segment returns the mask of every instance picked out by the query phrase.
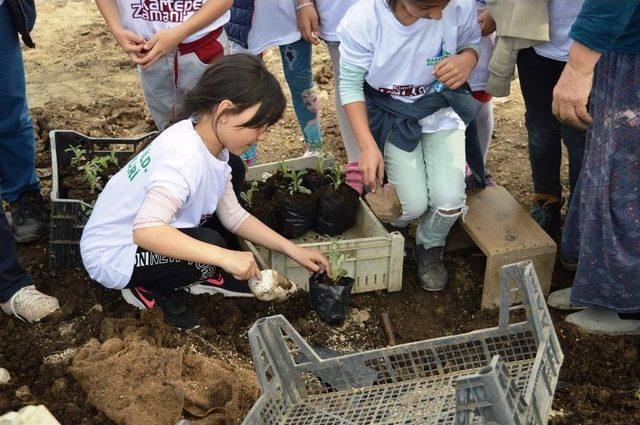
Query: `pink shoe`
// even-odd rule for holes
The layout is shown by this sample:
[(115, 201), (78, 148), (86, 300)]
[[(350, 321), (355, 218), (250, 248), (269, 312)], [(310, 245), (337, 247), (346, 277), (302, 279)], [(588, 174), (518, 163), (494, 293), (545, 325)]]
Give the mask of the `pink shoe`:
[(362, 175), (360, 171), (359, 164), (358, 162), (352, 162), (346, 165), (346, 183), (359, 193), (361, 196), (364, 191), (364, 185), (362, 179)]

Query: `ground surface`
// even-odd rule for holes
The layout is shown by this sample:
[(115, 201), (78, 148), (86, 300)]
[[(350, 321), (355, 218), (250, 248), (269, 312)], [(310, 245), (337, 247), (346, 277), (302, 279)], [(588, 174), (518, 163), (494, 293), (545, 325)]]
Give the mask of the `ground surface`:
[[(156, 343), (165, 347), (191, 346), (207, 355), (231, 359), (250, 365), (250, 353), (246, 331), (259, 316), (283, 313), (311, 343), (342, 350), (360, 350), (386, 346), (386, 340), (379, 318), (380, 312), (388, 312), (400, 343), (460, 333), (495, 325), (497, 312), (481, 312), (479, 308), (484, 259), (480, 251), (471, 250), (452, 254), (447, 261), (452, 276), (447, 289), (437, 294), (427, 293), (418, 288), (413, 278), (414, 266), (410, 260), (405, 263), (405, 279), (402, 292), (352, 296), (350, 317), (344, 326), (334, 329), (319, 321), (304, 293), (282, 305), (273, 306), (250, 300), (235, 301), (209, 296), (192, 297), (191, 306), (202, 316), (204, 326), (191, 333), (141, 326)], [(34, 36), (38, 49), (25, 52), (29, 97), (37, 131), (38, 169), (47, 198), (52, 183), (47, 133), (53, 129), (71, 129), (93, 136), (125, 136), (143, 133), (153, 128), (145, 108), (136, 73), (104, 27), (92, 1), (53, 0), (39, 3), (39, 19)], [(28, 325), (9, 317), (0, 317), (0, 366), (8, 368), (13, 378), (9, 385), (0, 388), (0, 413), (31, 403), (44, 403), (63, 424), (111, 424), (105, 416), (92, 407), (83, 391), (67, 370), (66, 362), (56, 363), (46, 357), (66, 349), (80, 346), (93, 337), (103, 340), (110, 336), (110, 318), (129, 318), (136, 322), (140, 315), (121, 300), (118, 294), (89, 281), (84, 271), (72, 270), (57, 278), (48, 276), (48, 240), (20, 247), (21, 258), (42, 290), (59, 298), (62, 308), (60, 313), (40, 324)], [(554, 313), (555, 324), (565, 356), (560, 378), (569, 385), (556, 393), (551, 424), (640, 424), (640, 338), (589, 336), (562, 321), (565, 315)], [(494, 179), (506, 187), (526, 208), (531, 186), (526, 144), (522, 101), (517, 88), (509, 99), (496, 105), (496, 125), (489, 163)], [(344, 158), (334, 113), (331, 67), (326, 51), (319, 49), (314, 60), (314, 70), (324, 98), (323, 125), (327, 148), (340, 159)], [(297, 156), (303, 152), (292, 110), (288, 108), (285, 118), (271, 132), (259, 150), (262, 162)], [(569, 287), (572, 275), (558, 270), (554, 276), (553, 288)], [(278, 54), (271, 52), (265, 57), (269, 67), (282, 78)], [(32, 395), (17, 398), (15, 391), (25, 384)]]

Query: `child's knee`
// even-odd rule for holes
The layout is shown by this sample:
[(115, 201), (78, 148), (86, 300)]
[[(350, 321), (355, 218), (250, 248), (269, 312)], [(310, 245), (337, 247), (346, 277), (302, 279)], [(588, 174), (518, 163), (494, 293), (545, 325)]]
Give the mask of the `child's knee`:
[(466, 196), (464, 191), (439, 190), (431, 194), (430, 204), (433, 209), (437, 210), (440, 214), (447, 215), (459, 215), (465, 209), (466, 203)]
[(409, 220), (413, 220), (418, 218), (422, 216), (427, 210), (429, 205), (427, 196), (421, 196), (413, 196), (408, 199), (402, 200), (403, 213), (401, 219), (402, 221)]

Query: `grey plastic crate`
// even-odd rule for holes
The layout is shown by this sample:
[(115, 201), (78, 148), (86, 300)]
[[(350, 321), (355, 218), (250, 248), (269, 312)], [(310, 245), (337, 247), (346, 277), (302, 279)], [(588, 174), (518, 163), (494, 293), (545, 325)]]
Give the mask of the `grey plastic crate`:
[[(260, 381), (261, 395), (242, 424), (249, 425), (449, 424), (542, 425), (547, 421), (563, 356), (533, 265), (528, 261), (505, 266), (502, 270), (499, 327), (326, 359), (321, 359), (282, 315), (259, 319), (249, 332), (255, 367)], [(510, 324), (511, 312), (524, 309), (526, 320)], [(516, 297), (523, 300), (522, 304), (508, 307)]]
[(122, 167), (138, 149), (141, 144), (156, 136), (158, 132), (152, 132), (136, 138), (93, 138), (71, 130), (54, 130), (49, 133), (51, 150), (52, 172), (50, 231), (49, 267), (50, 273), (55, 276), (67, 268), (81, 266), (81, 259), (79, 249), (79, 242), (85, 224), (92, 210), (92, 205), (86, 200), (69, 198), (69, 192), (70, 188), (60, 172), (62, 167), (70, 163), (73, 154), (65, 150), (71, 146), (80, 146), (87, 150), (87, 159), (114, 151)]

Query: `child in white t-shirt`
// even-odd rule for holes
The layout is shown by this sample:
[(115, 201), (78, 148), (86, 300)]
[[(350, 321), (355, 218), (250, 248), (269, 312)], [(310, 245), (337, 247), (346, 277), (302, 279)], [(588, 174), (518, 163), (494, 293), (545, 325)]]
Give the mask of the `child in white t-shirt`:
[[(330, 269), (326, 260), (318, 251), (302, 248), (282, 237), (246, 212), (237, 201), (232, 180), (243, 180), (244, 167), (238, 157), (252, 142), (263, 140), (267, 127), (276, 123), (282, 116), (286, 102), (279, 83), (256, 57), (242, 54), (219, 58), (208, 68), (195, 86), (185, 95), (183, 115), (185, 119), (169, 127), (113, 177), (104, 188), (84, 229), (80, 244), (83, 263), (91, 277), (106, 287), (121, 290), (126, 301), (140, 308), (160, 307), (168, 321), (180, 328), (191, 328), (197, 325), (197, 319), (187, 308), (175, 289), (185, 287), (192, 293), (222, 293), (226, 295), (251, 296), (246, 280), (253, 276), (260, 277), (260, 272), (252, 253), (227, 249), (224, 235), (227, 230), (243, 238), (283, 253), (310, 270)], [(212, 228), (202, 227), (215, 213), (221, 224)]]
[(180, 104), (184, 95), (198, 80), (211, 61), (215, 58), (223, 55), (226, 38), (223, 31), (223, 26), (229, 19), (229, 9), (233, 0), (166, 1), (160, 0), (96, 0), (97, 5), (109, 29), (118, 43), (129, 56), (132, 62), (137, 65), (146, 101), (155, 123), (160, 130), (165, 129), (174, 117), (176, 107)]
[[(402, 216), (392, 225), (406, 229), (411, 220), (420, 218), (414, 253), (421, 287), (431, 291), (442, 290), (446, 284), (447, 273), (442, 260), (443, 247), (450, 228), (465, 210), (465, 124), (475, 117), (476, 109), (465, 115), (465, 122), (453, 107), (462, 112), (461, 105), (475, 104), (469, 91), (459, 90), (466, 82), (477, 62), (480, 37), (475, 2), (464, 0), (361, 0), (348, 11), (340, 25), (340, 95), (360, 149), (360, 164), (365, 184), (372, 190), (382, 183), (385, 171), (389, 182), (395, 186), (403, 208)], [(375, 140), (372, 129), (392, 129), (386, 140)], [(416, 139), (406, 139), (407, 135), (414, 135)], [(430, 112), (423, 114), (425, 108), (432, 108)], [(459, 104), (450, 99), (460, 99)], [(378, 102), (385, 103), (384, 110)], [(439, 107), (443, 103), (451, 107)]]

